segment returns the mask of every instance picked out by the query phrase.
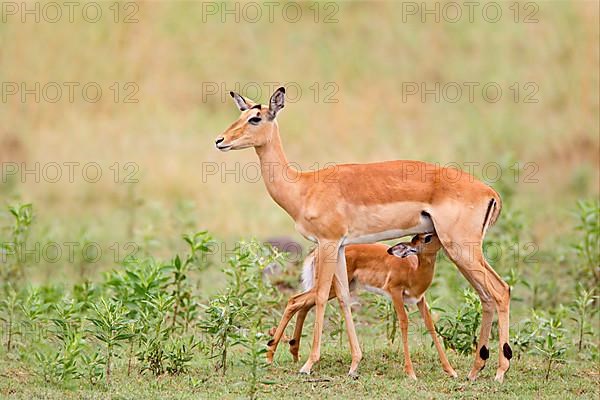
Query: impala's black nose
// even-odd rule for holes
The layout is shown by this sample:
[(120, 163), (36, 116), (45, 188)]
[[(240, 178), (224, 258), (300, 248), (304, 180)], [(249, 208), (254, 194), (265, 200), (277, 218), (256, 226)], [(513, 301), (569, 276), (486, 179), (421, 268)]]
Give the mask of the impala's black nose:
[(216, 146), (217, 145), (225, 140), (223, 139), (225, 138), (217, 138), (215, 142)]

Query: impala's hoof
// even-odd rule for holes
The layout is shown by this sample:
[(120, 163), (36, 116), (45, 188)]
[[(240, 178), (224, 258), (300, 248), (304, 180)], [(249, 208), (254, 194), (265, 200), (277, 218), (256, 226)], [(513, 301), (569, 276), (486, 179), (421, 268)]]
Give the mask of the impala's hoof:
[(359, 378), (359, 375), (357, 371), (350, 371), (348, 374), (349, 377), (356, 380), (357, 379)]
[[(290, 346), (290, 353), (292, 356), (294, 362), (298, 362), (299, 360), (299, 350), (298, 348), (294, 348)], [(292, 340), (294, 340), (293, 338)]]
[(299, 374), (306, 375), (310, 375), (312, 366), (310, 365), (305, 364), (299, 371)]
[(504, 372), (498, 371), (494, 379), (496, 382), (503, 383), (504, 379)]
[(272, 364), (273, 362), (274, 354), (275, 353), (269, 350), (266, 354), (266, 360), (267, 364)]
[(450, 377), (456, 379), (454, 378), (458, 378), (458, 374), (453, 370), (448, 370), (450, 371), (446, 371), (446, 372)]
[(471, 381), (475, 381), (477, 379), (478, 375), (478, 370), (473, 369), (468, 375), (467, 378), (467, 380)]

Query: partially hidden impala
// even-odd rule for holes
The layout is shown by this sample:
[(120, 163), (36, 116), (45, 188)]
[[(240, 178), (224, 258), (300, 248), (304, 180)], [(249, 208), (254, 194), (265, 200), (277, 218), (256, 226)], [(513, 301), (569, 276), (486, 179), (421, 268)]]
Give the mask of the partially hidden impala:
[[(290, 165), (283, 151), (276, 116), (284, 106), (285, 90), (282, 86), (273, 93), (267, 106), (251, 102), (234, 92), (230, 93), (242, 114), (214, 142), (220, 151), (235, 150), (254, 147), (259, 159), (264, 183), (273, 200), (291, 216), (299, 233), (317, 243), (315, 286), (310, 290), (291, 297), (287, 304), (305, 303), (313, 299), (316, 306), (312, 348), (309, 357), (299, 372), (310, 373), (313, 365), (319, 360), (325, 308), (332, 285), (345, 319), (352, 357), (349, 375), (355, 376), (362, 356), (350, 310), (350, 296), (343, 248), (348, 244), (369, 243), (422, 233), (436, 232), (442, 245), (449, 256), (480, 296), (483, 310), (481, 328), (473, 366), (468, 377), (474, 381), (489, 356), (488, 344), (495, 308), (498, 313), (499, 361), (495, 379), (502, 382), (509, 367), (512, 352), (509, 343), (510, 288), (489, 265), (483, 256), (482, 243), (487, 230), (498, 218), (501, 208), (501, 199), (493, 189), (463, 171), (418, 161), (399, 160), (365, 164), (342, 164), (315, 171), (298, 171)], [(278, 341), (284, 333), (281, 323), (273, 338)]]
[[(436, 348), (443, 370), (451, 377), (458, 377), (450, 364), (436, 333), (434, 324), (425, 297), (425, 293), (432, 281), (434, 275), (436, 258), (441, 245), (436, 235), (432, 233), (415, 235), (410, 242), (399, 243), (391, 247), (380, 243), (374, 244), (359, 244), (346, 246), (345, 254), (348, 278), (351, 288), (358, 284), (375, 293), (386, 295), (392, 300), (400, 326), (404, 355), (405, 371), (410, 378), (416, 379), (409, 351), (408, 336), (408, 317), (404, 304), (416, 304)], [(314, 305), (314, 301), (307, 304), (293, 304), (285, 309), (281, 323), (287, 324), (295, 313), (298, 313), (293, 338), (289, 341), (290, 351), (295, 361), (297, 361), (304, 322), (307, 314)], [(308, 290), (314, 286), (314, 255), (312, 251), (306, 258), (303, 264), (302, 279), (304, 289)], [(268, 361), (272, 360), (277, 343), (272, 342), (267, 354)], [(336, 296), (330, 291), (330, 299)]]

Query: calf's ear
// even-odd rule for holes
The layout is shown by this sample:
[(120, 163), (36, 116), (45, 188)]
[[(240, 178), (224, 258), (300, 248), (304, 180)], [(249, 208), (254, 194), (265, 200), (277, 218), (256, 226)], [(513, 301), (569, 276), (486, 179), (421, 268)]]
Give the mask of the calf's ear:
[(388, 254), (401, 258), (404, 258), (414, 254), (417, 254), (417, 250), (413, 247), (405, 243), (399, 243), (387, 249)]

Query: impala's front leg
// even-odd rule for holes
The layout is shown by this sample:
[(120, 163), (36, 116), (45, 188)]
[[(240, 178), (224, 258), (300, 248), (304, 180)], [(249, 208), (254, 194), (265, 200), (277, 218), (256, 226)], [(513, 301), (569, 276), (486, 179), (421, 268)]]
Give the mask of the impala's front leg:
[(435, 330), (435, 326), (431, 317), (430, 311), (424, 296), (421, 299), (417, 304), (420, 312), (425, 324), (426, 328), (429, 332), (436, 348), (438, 353), (438, 355), (444, 371), (449, 375), (454, 378), (458, 376), (450, 364), (447, 358), (443, 347), (438, 338)]
[(340, 245), (339, 241), (323, 240), (319, 240), (318, 246), (316, 252), (316, 276), (315, 287), (316, 295), (315, 299), (316, 309), (313, 336), (313, 342), (311, 352), (306, 362), (300, 370), (300, 373), (306, 374), (310, 374), (312, 367), (320, 358), (320, 350), (324, 319), (325, 310), (337, 265), (338, 257), (338, 252)]
[(304, 322), (308, 313), (314, 304), (309, 307), (308, 306), (300, 310), (297, 315), (296, 320), (296, 325), (294, 331), (293, 337), (289, 343), (289, 349), (295, 363), (299, 358), (299, 352), (302, 333)]
[(403, 290), (392, 290), (391, 295), (400, 326), (402, 339), (405, 364), (405, 371), (412, 380), (417, 380), (414, 370), (410, 356), (408, 338), (408, 316), (404, 307)]
[(314, 302), (315, 292), (313, 288), (311, 290), (292, 296), (288, 301), (287, 305), (283, 314), (281, 320), (274, 333), (272, 338), (267, 345), (268, 346), (266, 355), (268, 363), (272, 363), (274, 354), (280, 341), (284, 334), (285, 329), (293, 316), (298, 310), (302, 310), (307, 307), (310, 308)]
[(351, 352), (352, 361), (348, 375), (355, 378), (358, 376), (357, 371), (359, 363), (362, 358), (362, 354), (356, 333), (351, 312), (350, 301), (349, 282), (347, 272), (345, 253), (344, 247), (340, 247), (338, 254), (338, 261), (334, 278), (334, 289), (344, 316)]

